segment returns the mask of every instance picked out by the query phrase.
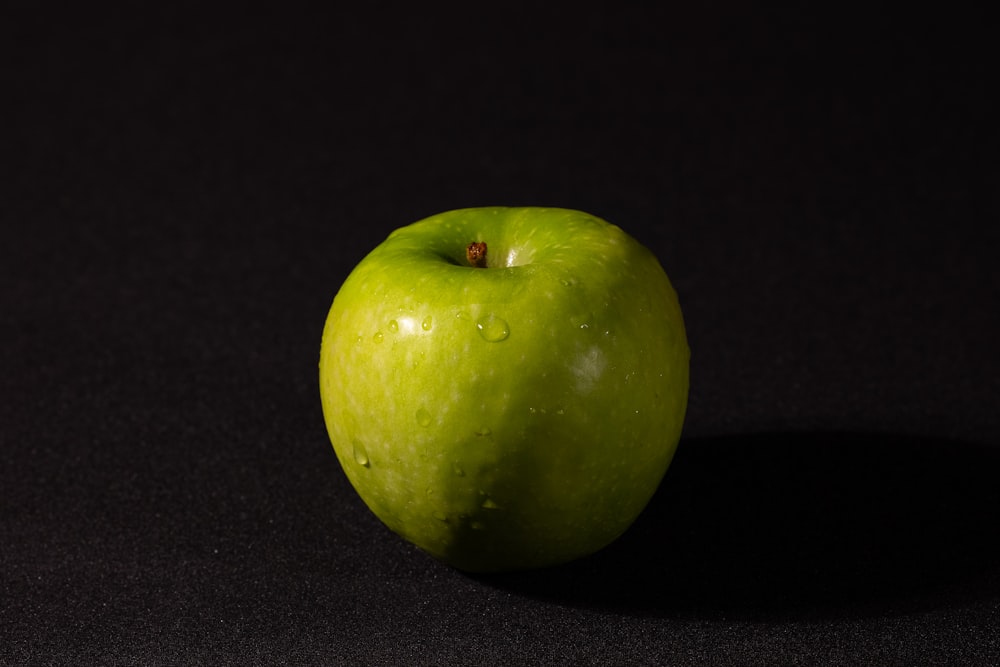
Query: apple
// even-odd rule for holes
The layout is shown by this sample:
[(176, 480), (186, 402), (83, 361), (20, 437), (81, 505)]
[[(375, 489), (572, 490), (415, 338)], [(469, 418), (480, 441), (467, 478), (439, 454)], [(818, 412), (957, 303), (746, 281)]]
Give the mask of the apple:
[(659, 262), (650, 251), (618, 227), (586, 213), (567, 209), (490, 207), (447, 211), (394, 231), (352, 270), (334, 299), (323, 332), (319, 365), (322, 408), (330, 440), (345, 474), (366, 505), (389, 528), (432, 555), (465, 572), (486, 572), (536, 568), (569, 561), (600, 550), (621, 535), (642, 511), (657, 488), (677, 448), (687, 403), (690, 354), (677, 296)]

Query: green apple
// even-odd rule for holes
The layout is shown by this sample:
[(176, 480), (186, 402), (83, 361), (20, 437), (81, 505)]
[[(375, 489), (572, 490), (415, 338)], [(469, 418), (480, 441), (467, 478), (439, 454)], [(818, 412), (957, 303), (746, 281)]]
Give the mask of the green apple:
[(619, 537), (643, 510), (663, 477), (679, 441), (688, 396), (689, 350), (677, 296), (655, 255), (618, 227), (586, 213), (566, 209), (492, 207), (449, 211), (396, 230), (352, 271), (335, 297), (324, 328), (319, 365), (323, 413), (333, 448), (348, 478), (368, 507), (392, 530), (439, 559), (470, 573), (524, 569), (561, 563), (595, 552)]

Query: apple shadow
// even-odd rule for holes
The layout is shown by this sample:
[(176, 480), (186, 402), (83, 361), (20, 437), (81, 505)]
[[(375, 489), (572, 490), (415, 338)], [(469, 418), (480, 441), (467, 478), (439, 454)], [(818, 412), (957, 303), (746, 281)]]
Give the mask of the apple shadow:
[(758, 619), (828, 617), (910, 612), (1000, 598), (1000, 449), (958, 441), (882, 434), (821, 432), (761, 434), (684, 440), (659, 490), (635, 524), (614, 544), (588, 558), (546, 570), (482, 576), (478, 580), (518, 594), (570, 604), (647, 615)]

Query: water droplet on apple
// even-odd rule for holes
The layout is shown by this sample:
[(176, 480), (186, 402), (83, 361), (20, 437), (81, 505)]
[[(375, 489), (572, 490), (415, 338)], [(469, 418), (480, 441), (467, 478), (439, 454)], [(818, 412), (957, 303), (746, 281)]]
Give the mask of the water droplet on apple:
[(390, 320), (388, 324), (388, 327), (391, 333), (397, 333), (399, 328), (398, 324), (396, 320)]
[(424, 331), (430, 331), (433, 325), (432, 316), (428, 316), (422, 320), (421, 326)]
[(353, 441), (353, 455), (355, 462), (367, 469), (370, 465), (370, 460), (367, 452), (363, 444), (359, 440), (355, 439)]
[(489, 436), (493, 433), (490, 428), (485, 426), (476, 430), (476, 435), (481, 437), (485, 437)]
[(499, 509), (499, 505), (495, 501), (488, 497), (481, 503), (481, 507), (485, 509)]
[(424, 427), (428, 426), (432, 422), (432, 418), (429, 412), (423, 408), (419, 408), (416, 413), (416, 418), (417, 422), (420, 426)]
[(504, 320), (496, 315), (490, 314), (479, 319), (476, 325), (479, 332), (483, 339), (489, 342), (500, 342), (508, 338), (510, 331), (508, 323)]
[(374, 334), (373, 339), (376, 343), (380, 343), (383, 341), (384, 337), (383, 333), (380, 331)]
[(465, 472), (461, 466), (457, 464), (455, 464), (453, 468), (453, 471), (456, 476), (464, 476)]

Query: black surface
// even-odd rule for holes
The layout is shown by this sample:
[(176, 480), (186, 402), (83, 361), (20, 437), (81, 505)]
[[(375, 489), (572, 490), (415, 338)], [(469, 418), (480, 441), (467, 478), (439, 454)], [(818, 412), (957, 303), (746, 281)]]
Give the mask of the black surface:
[[(0, 164), (0, 664), (997, 664), (1000, 660), (1000, 425), (998, 403), (997, 161), (985, 17), (975, 15), (769, 12), (719, 6), (702, 10), (493, 6), (407, 9), (371, 2), (364, 9), (118, 12), (3, 10)], [(368, 513), (341, 473), (323, 430), (316, 379), (319, 339), (327, 308), (348, 270), (393, 229), (444, 209), (489, 204), (542, 204), (585, 209), (622, 226), (657, 252), (682, 298), (693, 354), (689, 417), (678, 457), (646, 513), (618, 543), (591, 558), (544, 572), (472, 578), (434, 562), (389, 533)]]

